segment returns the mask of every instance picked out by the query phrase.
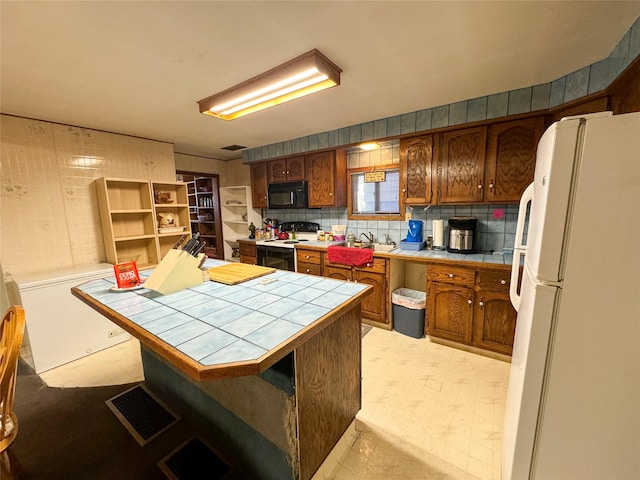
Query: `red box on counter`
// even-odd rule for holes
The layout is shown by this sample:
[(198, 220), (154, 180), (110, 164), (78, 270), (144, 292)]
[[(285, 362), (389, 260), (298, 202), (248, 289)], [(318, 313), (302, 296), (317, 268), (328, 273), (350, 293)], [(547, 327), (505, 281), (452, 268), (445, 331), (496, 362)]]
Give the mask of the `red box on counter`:
[(130, 262), (125, 262), (113, 265), (118, 288), (130, 288), (138, 286), (141, 282), (135, 260)]

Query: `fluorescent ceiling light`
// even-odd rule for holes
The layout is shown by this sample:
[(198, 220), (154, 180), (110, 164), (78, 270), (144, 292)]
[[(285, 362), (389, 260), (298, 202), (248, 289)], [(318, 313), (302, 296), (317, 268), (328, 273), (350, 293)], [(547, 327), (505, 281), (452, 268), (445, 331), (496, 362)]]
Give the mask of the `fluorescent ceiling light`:
[(199, 101), (198, 101), (200, 112), (209, 115), (226, 120), (230, 120), (316, 92), (340, 84), (340, 74), (342, 70), (316, 49), (314, 49), (281, 65), (226, 90)]

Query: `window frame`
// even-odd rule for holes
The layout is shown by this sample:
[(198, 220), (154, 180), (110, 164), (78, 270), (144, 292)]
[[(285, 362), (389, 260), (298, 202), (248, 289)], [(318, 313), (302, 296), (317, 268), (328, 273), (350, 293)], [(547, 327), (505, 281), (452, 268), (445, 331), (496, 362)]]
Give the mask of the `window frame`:
[[(347, 218), (350, 220), (404, 220), (404, 197), (401, 195), (402, 191), (402, 181), (400, 164), (391, 164), (353, 168), (347, 170)], [(361, 214), (353, 212), (352, 185), (352, 175), (376, 171), (388, 171), (390, 170), (397, 171), (399, 175), (398, 190), (399, 214)]]

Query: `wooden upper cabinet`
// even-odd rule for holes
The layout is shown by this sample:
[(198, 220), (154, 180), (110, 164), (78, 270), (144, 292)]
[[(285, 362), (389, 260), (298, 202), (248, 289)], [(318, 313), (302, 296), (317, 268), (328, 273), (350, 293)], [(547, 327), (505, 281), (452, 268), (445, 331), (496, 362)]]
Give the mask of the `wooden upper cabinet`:
[(402, 189), (404, 196), (404, 203), (410, 205), (423, 205), (432, 203), (432, 174), (433, 152), (433, 135), (429, 135), (421, 137), (402, 139), (400, 142), (400, 152), (401, 158), (400, 163), (401, 169)]
[(558, 121), (565, 117), (570, 116), (587, 114), (605, 111), (609, 110), (609, 99), (606, 95), (602, 97), (597, 98), (587, 101), (579, 101), (567, 106), (568, 105), (563, 105), (556, 109), (553, 116), (553, 122)]
[(527, 186), (533, 181), (535, 166), (537, 146), (544, 130), (544, 117), (536, 117), (527, 119), (497, 124), (489, 126), (484, 183), (484, 193), (486, 202), (511, 202), (519, 200)]
[(346, 153), (343, 151), (326, 151), (305, 156), (305, 171), (308, 184), (308, 206), (311, 208), (326, 207), (341, 207), (346, 206)]
[(274, 160), (267, 163), (267, 175), (268, 183), (274, 183), (288, 181), (301, 181), (305, 179), (305, 161), (304, 156), (296, 156), (298, 157), (293, 157)]
[(267, 175), (267, 163), (265, 162), (252, 164), (250, 166), (252, 192), (252, 198), (253, 208), (267, 208), (267, 190), (268, 186)]
[(487, 126), (472, 128), (448, 132), (441, 134), (441, 145), (438, 164), (439, 170), (438, 203), (442, 204), (451, 203), (476, 203), (483, 202), (484, 196), (484, 172), (487, 134)]

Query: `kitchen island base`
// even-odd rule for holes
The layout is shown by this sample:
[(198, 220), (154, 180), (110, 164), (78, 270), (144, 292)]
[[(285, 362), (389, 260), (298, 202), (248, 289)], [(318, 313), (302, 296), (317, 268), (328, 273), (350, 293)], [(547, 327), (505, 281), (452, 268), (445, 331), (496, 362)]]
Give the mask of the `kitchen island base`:
[(160, 356), (142, 345), (142, 359), (147, 387), (200, 429), (200, 434), (222, 452), (227, 452), (233, 459), (234, 466), (251, 478), (309, 480), (353, 422), (361, 406), (361, 309), (359, 303), (261, 374), (208, 381), (198, 381), (187, 376)]

